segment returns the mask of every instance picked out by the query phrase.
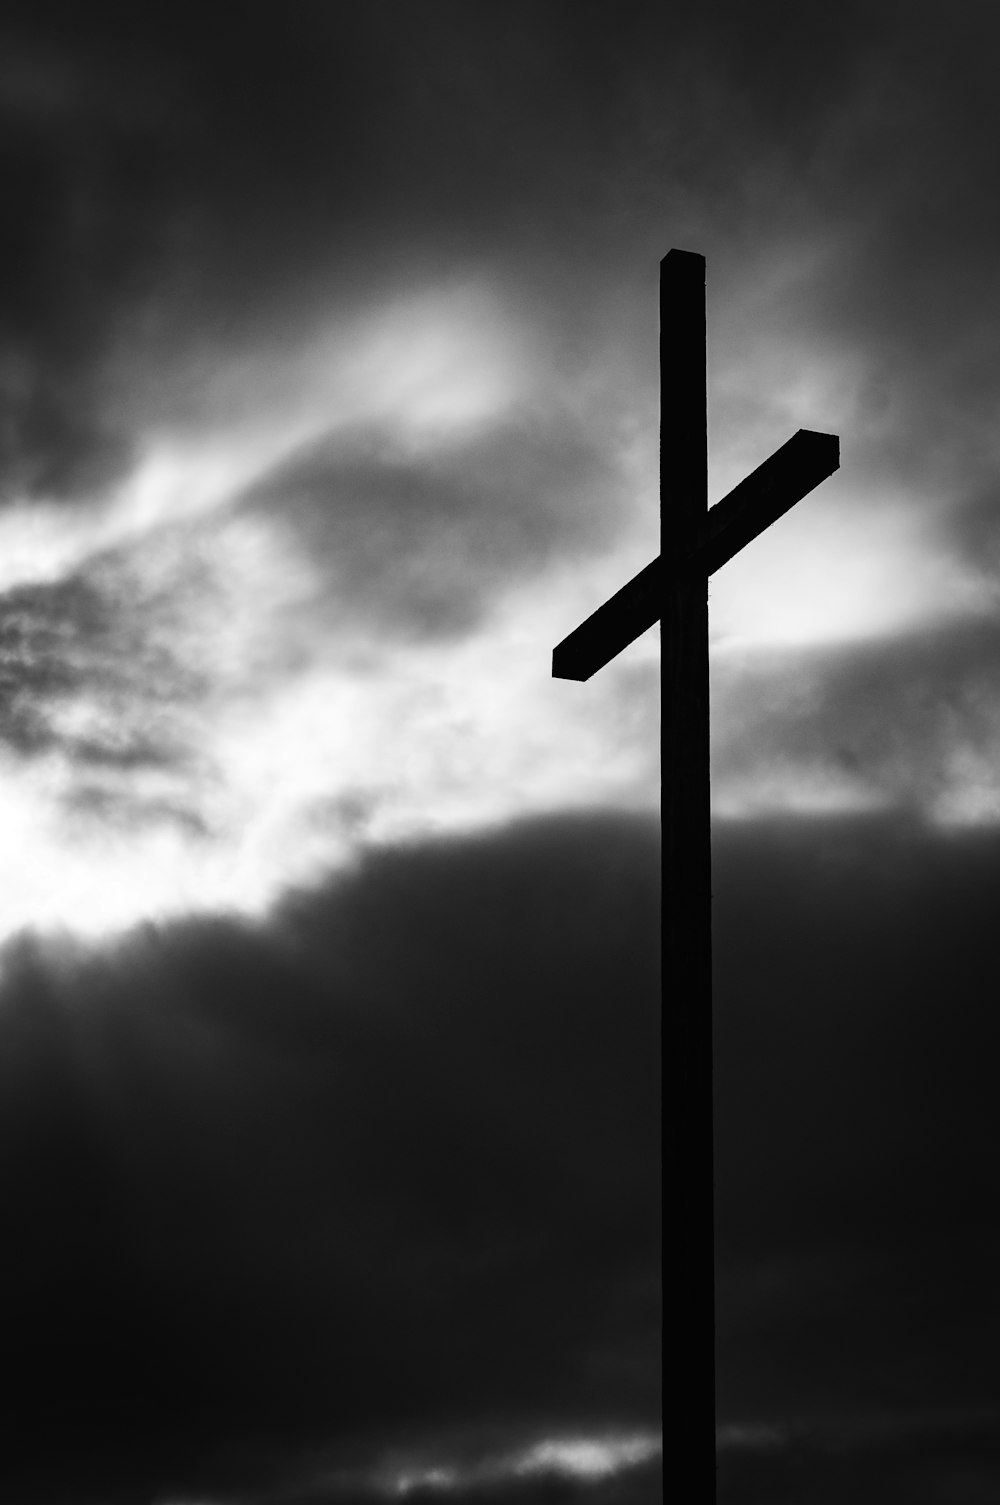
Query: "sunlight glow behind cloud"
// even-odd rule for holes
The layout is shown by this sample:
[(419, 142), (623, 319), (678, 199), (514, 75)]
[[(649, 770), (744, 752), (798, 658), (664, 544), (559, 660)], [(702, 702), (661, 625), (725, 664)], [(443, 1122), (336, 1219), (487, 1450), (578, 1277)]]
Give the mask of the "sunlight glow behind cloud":
[(837, 477), (836, 486), (809, 496), (714, 576), (710, 587), (712, 645), (717, 652), (736, 647), (846, 642), (896, 634), (935, 619), (942, 621), (989, 611), (993, 605), (988, 585), (937, 547), (926, 513), (898, 496), (857, 497), (857, 482)]
[[(398, 297), (367, 313), (317, 319), (303, 337), (227, 358), (189, 377), (203, 401), (170, 428), (140, 414), (136, 465), (106, 496), (72, 507), (27, 501), (0, 514), (0, 585), (12, 635), (2, 665), (18, 736), (0, 761), (0, 938), (30, 926), (98, 937), (142, 920), (211, 909), (261, 915), (288, 887), (317, 882), (368, 844), (470, 830), (555, 809), (614, 806), (655, 811), (658, 799), (658, 633), (651, 630), (584, 687), (550, 679), (551, 646), (648, 560), (655, 546), (655, 450), (620, 424), (613, 460), (631, 498), (610, 543), (563, 546), (521, 579), (499, 558), (483, 613), (465, 629), (406, 640), (335, 606), (339, 584), (267, 481), (311, 445), (371, 431), (423, 476), (472, 434), (490, 434), (512, 411), (555, 402), (579, 429), (605, 401), (589, 367), (579, 391), (562, 389), (543, 338), (513, 293), (472, 280)], [(891, 637), (928, 622), (984, 616), (995, 607), (990, 581), (940, 548), (932, 497), (905, 492), (851, 461), (851, 438), (844, 435), (845, 469), (722, 570), (711, 584), (712, 652), (720, 665), (756, 652)], [(739, 328), (715, 378), (720, 415), (712, 462), (713, 496), (733, 484), (799, 425), (832, 428), (846, 420), (861, 374), (844, 358), (824, 374), (791, 337), (771, 351), (764, 396), (752, 370), (739, 372)], [(714, 789), (716, 814), (745, 817), (759, 811), (875, 808), (891, 796), (832, 764), (771, 757), (765, 767), (720, 763)], [(926, 813), (946, 823), (1000, 819), (988, 756), (954, 748)], [(415, 559), (417, 573), (440, 558), (443, 582), (462, 578), (462, 554), (450, 559), (450, 522), (426, 484), (409, 505), (431, 507), (426, 526), (442, 528), (434, 553)], [(62, 613), (64, 592), (89, 593), (110, 618), (103, 639)], [(741, 736), (724, 676), (713, 711), (714, 746)], [(387, 510), (385, 548), (408, 549), (417, 532), (393, 536)], [(249, 511), (239, 501), (255, 486), (263, 500)], [(649, 394), (634, 392), (633, 411), (646, 412)], [(351, 558), (332, 561), (349, 585)]]

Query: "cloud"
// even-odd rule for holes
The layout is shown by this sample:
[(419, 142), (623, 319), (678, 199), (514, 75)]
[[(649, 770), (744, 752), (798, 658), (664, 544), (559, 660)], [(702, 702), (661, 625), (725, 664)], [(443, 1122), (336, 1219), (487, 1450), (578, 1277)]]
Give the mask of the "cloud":
[[(259, 914), (288, 883), (317, 881), (368, 840), (480, 825), (556, 804), (651, 803), (657, 786), (649, 644), (587, 703), (558, 696), (547, 674), (551, 644), (655, 550), (654, 403), (648, 437), (635, 420), (636, 362), (594, 285), (594, 257), (550, 253), (563, 214), (605, 167), (577, 149), (601, 136), (600, 25), (588, 17), (498, 12), (470, 24), (459, 6), (417, 21), (305, 7), (277, 35), (255, 15), (217, 37), (182, 8), (128, 19), (96, 12), (88, 26), (23, 14), (4, 19), (12, 64), (0, 85), (24, 192), (7, 286), (12, 430), (0, 543), (9, 635), (5, 836), (34, 857), (12, 885), (0, 929), (68, 924), (95, 935), (143, 916), (227, 908)], [(74, 590), (102, 620), (74, 626)], [(28, 433), (27, 409), (49, 416), (37, 445)], [(568, 170), (565, 191), (550, 192), (555, 168)], [(33, 626), (12, 625), (27, 602)]]
[[(146, 428), (186, 405), (185, 385), (200, 367), (263, 348), (273, 358), (290, 331), (313, 328), (317, 308), (356, 307), (464, 270), (516, 276), (530, 288), (560, 223), (582, 220), (586, 187), (607, 170), (596, 151), (611, 102), (603, 98), (598, 63), (605, 23), (578, 11), (481, 10), (475, 17), (448, 3), (411, 18), (377, 8), (300, 7), (277, 29), (252, 9), (239, 26), (210, 28), (184, 7), (156, 7), (123, 19), (116, 7), (97, 7), (84, 27), (71, 13), (7, 12), (2, 26), (6, 65), (0, 82), (11, 229), (3, 250), (0, 304), (5, 429), (0, 435), (0, 496), (89, 501), (128, 470)], [(560, 255), (541, 283), (564, 287), (579, 322), (592, 255), (569, 274)]]
[(998, 1047), (990, 916), (1000, 860), (995, 832), (934, 832), (918, 821), (889, 815), (718, 824), (713, 842), (719, 1418), (728, 1425), (806, 1425), (920, 1408), (946, 1410), (997, 1404), (993, 1359), (997, 1337), (991, 1288), (1000, 1234), (991, 1200), (983, 1195), (998, 1127), (992, 1067)]
[(550, 1423), (549, 1436), (655, 1423), (657, 1210), (657, 843), (648, 822), (608, 819), (528, 824), (493, 839), (385, 852), (323, 891), (298, 896), (266, 927), (212, 920), (138, 930), (114, 949), (22, 942), (7, 949), (3, 994), (2, 1176), (11, 1229), (4, 1265), (17, 1298), (6, 1336), (5, 1408), (19, 1443), (3, 1460), (4, 1488), (19, 1499), (116, 1499), (115, 1491), (246, 1489), (304, 1468), (317, 1448), (332, 1470), (360, 1454), (373, 1467), (401, 1439), (447, 1427), (497, 1426), (501, 1440)]
[[(529, 1505), (548, 1500), (588, 1500), (594, 1505), (648, 1505), (662, 1497), (663, 1477), (660, 1439), (650, 1434), (547, 1439), (506, 1452), (470, 1450), (466, 1439), (454, 1461), (431, 1463), (397, 1461), (396, 1465), (380, 1473), (362, 1470), (319, 1471), (315, 1478), (285, 1488), (279, 1487), (267, 1496), (271, 1505), (346, 1505), (355, 1501), (371, 1505), (389, 1499), (519, 1502)], [(234, 1501), (234, 1505), (246, 1505), (261, 1497), (251, 1494)], [(545, 1461), (537, 1467), (533, 1462), (541, 1455)]]
[(623, 479), (604, 443), (572, 421), (522, 412), (465, 442), (447, 442), (429, 454), (409, 455), (378, 433), (318, 444), (262, 479), (239, 505), (277, 520), (314, 562), (325, 599), (313, 610), (345, 619), (349, 631), (368, 630), (377, 637), (398, 636), (407, 642), (469, 634), (495, 598), (521, 577), (542, 574), (555, 558), (576, 550), (590, 552), (610, 543), (623, 510)]
[[(524, 340), (525, 309), (506, 316), (498, 294), (458, 283), (322, 326), (270, 371), (222, 365), (205, 381), (214, 409), (200, 428), (161, 435), (103, 505), (67, 516), (56, 507), (15, 508), (0, 519), (7, 588), (0, 598), (5, 634), (7, 848), (32, 848), (32, 867), (7, 888), (3, 933), (31, 924), (101, 934), (142, 917), (212, 910), (260, 913), (290, 883), (315, 881), (349, 860), (360, 844), (446, 829), (471, 829), (556, 804), (649, 806), (656, 796), (655, 641), (638, 644), (587, 697), (560, 694), (548, 675), (551, 645), (656, 544), (642, 539), (641, 461), (619, 408), (597, 413), (592, 390), (542, 395), (546, 344)], [(105, 875), (99, 892), (88, 880), (95, 862)]]
[[(44, 29), (27, 14), (5, 23), (17, 63), (0, 89), (25, 190), (9, 285), (11, 421), (9, 501), (31, 500), (8, 509), (4, 568), (46, 552), (47, 579), (158, 528), (145, 556), (170, 555), (189, 618), (151, 632), (176, 666), (197, 657), (202, 689), (169, 709), (175, 747), (202, 717), (210, 746), (176, 760), (174, 787), (146, 788), (128, 819), (212, 833), (239, 829), (267, 802), (272, 833), (325, 807), (370, 812), (369, 833), (489, 817), (473, 787), (499, 789), (494, 816), (520, 783), (531, 807), (552, 797), (555, 766), (588, 765), (568, 781), (568, 799), (649, 797), (649, 745), (608, 748), (563, 697), (547, 758), (539, 757), (542, 693), (509, 652), (514, 610), (548, 644), (622, 581), (616, 550), (641, 567), (656, 545), (637, 536), (655, 512), (655, 261), (669, 244), (697, 244), (709, 254), (713, 480), (723, 490), (800, 424), (842, 431), (844, 472), (726, 571), (712, 589), (716, 630), (728, 644), (859, 641), (983, 614), (996, 592), (957, 535), (965, 507), (988, 504), (990, 390), (979, 317), (943, 233), (932, 237), (934, 273), (903, 253), (926, 180), (899, 167), (901, 139), (924, 141), (932, 169), (961, 207), (973, 192), (963, 153), (986, 95), (977, 71), (968, 90), (933, 58), (953, 115), (941, 130), (923, 117), (915, 67), (929, 51), (928, 15), (918, 10), (898, 51), (894, 8), (857, 8), (847, 28), (807, 5), (794, 18), (632, 7), (619, 17), (589, 6), (466, 10), (445, 4), (411, 19), (304, 6), (277, 36), (254, 14), (236, 36), (211, 36), (184, 10)], [(974, 818), (993, 801), (987, 756), (930, 728), (919, 771), (862, 727), (840, 761), (811, 746), (800, 716), (776, 715), (797, 748), (778, 757), (801, 804), (915, 799)], [(244, 757), (252, 724), (301, 728), (332, 770), (351, 757), (318, 709), (323, 698), (357, 720), (368, 778), (353, 767), (324, 790), (313, 767), (295, 792), (273, 772), (288, 747)], [(719, 753), (720, 791), (742, 808), (767, 800), (753, 744), (734, 753), (728, 729)], [(204, 842), (167, 858), (190, 904), (216, 903), (223, 879), (202, 882)], [(277, 838), (284, 877), (304, 878), (341, 859), (344, 831), (320, 851)], [(484, 674), (512, 670), (496, 693), (520, 730), (500, 736), (473, 684), (476, 632)], [(646, 661), (613, 698), (629, 725), (648, 722)], [(264, 903), (260, 843), (228, 890)], [(40, 687), (28, 694), (21, 737), (47, 738)], [(737, 724), (764, 672), (748, 667), (743, 690), (727, 668)], [(92, 784), (70, 796), (79, 812), (112, 809), (113, 796)], [(941, 273), (951, 291), (944, 321), (920, 279)], [(974, 245), (985, 275), (991, 216), (984, 209)], [(240, 589), (255, 593), (261, 627), (235, 602)], [(163, 538), (171, 524), (185, 531), (191, 558)], [(388, 722), (408, 756), (384, 757)], [(435, 787), (415, 796), (414, 769)], [(52, 538), (33, 548), (43, 514)]]
[(159, 708), (191, 695), (200, 686), (198, 674), (164, 652), (163, 619), (169, 608), (169, 600), (137, 592), (118, 561), (106, 558), (56, 582), (18, 586), (0, 596), (0, 642), (6, 705), (0, 724), (0, 741), (21, 757), (38, 757), (57, 749), (82, 765), (119, 771), (170, 764), (172, 749), (156, 714)]
[(865, 1505), (904, 1495), (916, 1505), (930, 1505), (946, 1499), (984, 1500), (991, 1497), (1000, 1476), (996, 1439), (996, 1414), (971, 1413), (967, 1414), (885, 1417), (862, 1426), (833, 1425), (778, 1431), (733, 1428), (720, 1438), (719, 1499), (725, 1505), (755, 1505), (799, 1501), (806, 1505), (831, 1505), (847, 1496)]
[(878, 808), (908, 810), (940, 825), (994, 825), (1000, 812), (1000, 795), (996, 775), (999, 730), (995, 713), (1000, 646), (995, 618), (984, 613), (977, 618), (842, 647), (749, 653), (717, 658), (713, 671), (713, 776), (715, 805), (722, 816), (770, 810)]
[[(382, 505), (395, 539), (384, 558), (350, 560), (309, 541), (311, 517), (288, 526), (267, 511), (218, 509), (184, 524), (152, 526), (48, 579), (14, 585), (0, 599), (5, 700), (3, 821), (10, 867), (0, 918), (5, 936), (29, 925), (101, 936), (141, 918), (213, 911), (261, 915), (290, 884), (315, 882), (346, 864), (366, 845), (450, 830), (485, 829), (528, 811), (618, 803), (627, 808), (652, 808), (658, 789), (655, 639), (637, 645), (592, 693), (559, 692), (549, 677), (550, 647), (616, 574), (627, 577), (632, 561), (615, 553), (553, 568), (536, 580), (530, 551), (486, 518), (441, 517), (394, 519), (400, 495), (377, 474), (372, 507)], [(415, 627), (430, 598), (473, 616), (460, 634), (455, 624)], [(443, 528), (459, 537), (442, 574), (426, 532)], [(403, 583), (425, 546), (426, 578), (408, 599)], [(506, 569), (490, 557), (493, 538), (519, 562)], [(338, 524), (323, 517), (317, 527), (337, 536)]]

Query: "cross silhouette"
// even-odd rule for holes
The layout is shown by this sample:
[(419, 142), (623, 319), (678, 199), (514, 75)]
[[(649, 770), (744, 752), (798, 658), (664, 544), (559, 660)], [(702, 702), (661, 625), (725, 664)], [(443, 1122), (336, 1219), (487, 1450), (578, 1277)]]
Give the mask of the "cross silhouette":
[(664, 1110), (671, 1209), (671, 1286), (677, 1318), (670, 1332), (669, 1372), (676, 1378), (670, 1399), (672, 1432), (684, 1457), (683, 1476), (695, 1484), (684, 1492), (689, 1500), (715, 1499), (715, 1427), (710, 808), (708, 577), (840, 466), (838, 437), (801, 429), (710, 511), (707, 502), (707, 443), (705, 257), (673, 248), (660, 262), (660, 343), (661, 421), (660, 446), (661, 554), (556, 646), (552, 660), (553, 677), (585, 681), (659, 619), (661, 626), (663, 837), (665, 1052)]

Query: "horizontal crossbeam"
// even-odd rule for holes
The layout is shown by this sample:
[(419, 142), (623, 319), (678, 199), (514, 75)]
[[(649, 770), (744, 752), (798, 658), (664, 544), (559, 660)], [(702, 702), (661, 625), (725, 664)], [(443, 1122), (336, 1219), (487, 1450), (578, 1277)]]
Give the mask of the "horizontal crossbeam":
[(824, 480), (839, 468), (839, 441), (838, 436), (800, 429), (764, 462), (707, 512), (699, 534), (692, 561), (693, 567), (707, 577), (711, 575)]
[(660, 619), (663, 607), (661, 560), (658, 556), (646, 566), (554, 648), (552, 658), (552, 676), (558, 678), (585, 681), (619, 652)]
[[(839, 439), (835, 436), (801, 429), (705, 515), (693, 551), (677, 568), (709, 577), (839, 467)], [(584, 682), (662, 617), (664, 581), (662, 556), (655, 558), (553, 649), (552, 676)]]

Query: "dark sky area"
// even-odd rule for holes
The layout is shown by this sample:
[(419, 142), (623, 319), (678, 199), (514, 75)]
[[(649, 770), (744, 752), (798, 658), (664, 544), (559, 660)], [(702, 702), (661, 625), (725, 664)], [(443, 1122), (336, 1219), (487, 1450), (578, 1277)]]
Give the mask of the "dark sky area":
[(674, 245), (708, 257), (711, 499), (715, 500), (801, 426), (841, 435), (842, 470), (712, 580), (719, 1494), (730, 1505), (977, 1505), (1000, 1494), (993, 1172), (999, 1139), (991, 913), (1000, 882), (1000, 360), (1000, 108), (994, 75), (1000, 24), (989, 4), (356, 3), (6, 5), (0, 12), (0, 1153), (3, 1291), (1, 1497), (12, 1505), (321, 1505), (417, 1498), (640, 1505), (684, 1490), (670, 1335), (686, 1304), (667, 1259), (661, 1303), (658, 642), (649, 632), (585, 686), (549, 678), (551, 646), (658, 550), (656, 263)]

